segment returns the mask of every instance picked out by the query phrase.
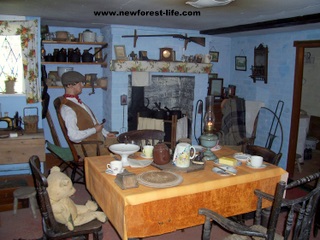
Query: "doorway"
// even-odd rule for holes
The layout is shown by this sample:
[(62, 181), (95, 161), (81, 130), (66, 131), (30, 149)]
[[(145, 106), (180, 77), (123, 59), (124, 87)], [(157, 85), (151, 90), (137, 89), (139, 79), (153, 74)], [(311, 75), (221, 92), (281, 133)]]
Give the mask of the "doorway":
[(294, 41), (294, 46), (296, 48), (295, 70), (293, 95), (292, 112), (291, 123), (289, 143), (287, 170), (289, 174), (289, 177), (292, 177), (294, 173), (295, 165), (296, 153), (298, 133), (299, 121), (301, 104), (302, 86), (303, 78), (304, 58), (305, 48), (316, 48), (320, 47), (320, 40), (314, 40), (310, 41)]

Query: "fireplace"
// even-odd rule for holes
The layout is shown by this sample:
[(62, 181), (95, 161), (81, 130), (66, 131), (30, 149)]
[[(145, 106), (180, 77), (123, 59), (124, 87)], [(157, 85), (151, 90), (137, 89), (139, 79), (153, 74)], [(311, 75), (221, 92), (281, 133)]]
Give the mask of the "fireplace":
[[(187, 116), (190, 128), (193, 110), (194, 92), (195, 79), (191, 76), (157, 75), (152, 75), (149, 86), (139, 87), (132, 86), (131, 76), (130, 74), (128, 85), (129, 90), (128, 93), (128, 130), (133, 130), (137, 129), (137, 113), (141, 112), (146, 115), (143, 117), (150, 117), (154, 112), (159, 110), (158, 107), (165, 110), (167, 108), (170, 110), (180, 110), (183, 116)], [(189, 134), (192, 131), (188, 130)]]

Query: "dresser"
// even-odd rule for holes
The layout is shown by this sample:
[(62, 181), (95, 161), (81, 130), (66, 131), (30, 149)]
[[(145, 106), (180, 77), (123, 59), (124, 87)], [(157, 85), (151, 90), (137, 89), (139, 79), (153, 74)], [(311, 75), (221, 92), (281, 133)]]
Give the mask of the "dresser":
[(32, 155), (38, 155), (41, 161), (45, 161), (45, 140), (43, 131), (39, 130), (37, 133), (33, 133), (20, 135), (18, 137), (14, 137), (0, 138), (0, 150), (1, 154), (0, 159), (0, 164), (9, 164), (28, 163), (29, 159)]
[[(10, 133), (7, 131), (0, 131), (1, 134), (0, 143), (0, 211), (7, 211), (13, 209), (13, 192), (20, 187), (31, 186), (34, 184), (30, 174), (29, 159), (32, 155), (38, 155), (42, 162), (42, 164), (45, 160), (45, 140), (43, 130), (41, 130), (36, 133), (31, 133), (20, 135), (17, 137), (6, 137)], [(19, 201), (18, 208), (24, 207), (28, 207), (28, 200)]]

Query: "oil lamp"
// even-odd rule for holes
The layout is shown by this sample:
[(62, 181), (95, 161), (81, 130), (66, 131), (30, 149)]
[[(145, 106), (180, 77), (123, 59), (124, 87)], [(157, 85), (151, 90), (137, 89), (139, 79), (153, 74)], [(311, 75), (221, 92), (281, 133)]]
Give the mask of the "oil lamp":
[(210, 150), (215, 146), (216, 146), (218, 140), (218, 136), (214, 134), (214, 128), (215, 118), (213, 109), (214, 105), (214, 97), (212, 96), (207, 96), (206, 99), (206, 112), (204, 118), (204, 129), (203, 133), (200, 137), (200, 142), (202, 146), (206, 148), (206, 150), (204, 153), (206, 160), (214, 160), (218, 159), (217, 156)]

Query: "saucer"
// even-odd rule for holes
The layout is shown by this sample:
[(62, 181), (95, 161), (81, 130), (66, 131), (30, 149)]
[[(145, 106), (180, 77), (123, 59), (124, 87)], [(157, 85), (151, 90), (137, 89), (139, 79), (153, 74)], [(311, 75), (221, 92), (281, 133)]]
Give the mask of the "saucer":
[[(106, 169), (106, 171), (105, 172), (110, 175), (116, 176), (118, 173), (114, 173), (111, 169)], [(121, 174), (124, 170), (124, 167), (121, 172), (120, 172)]]
[(219, 145), (214, 146), (212, 149), (211, 147), (211, 151), (216, 151), (221, 150), (222, 147)]
[(252, 156), (249, 154), (241, 153), (241, 152), (240, 153), (236, 153), (232, 156), (237, 160), (242, 161), (246, 161)]
[(150, 159), (154, 158), (152, 157), (146, 157), (144, 153), (143, 152), (140, 156), (143, 158)]
[(245, 164), (250, 168), (255, 169), (262, 169), (266, 167), (268, 165), (264, 164), (263, 164), (259, 167), (254, 167), (249, 163)]

